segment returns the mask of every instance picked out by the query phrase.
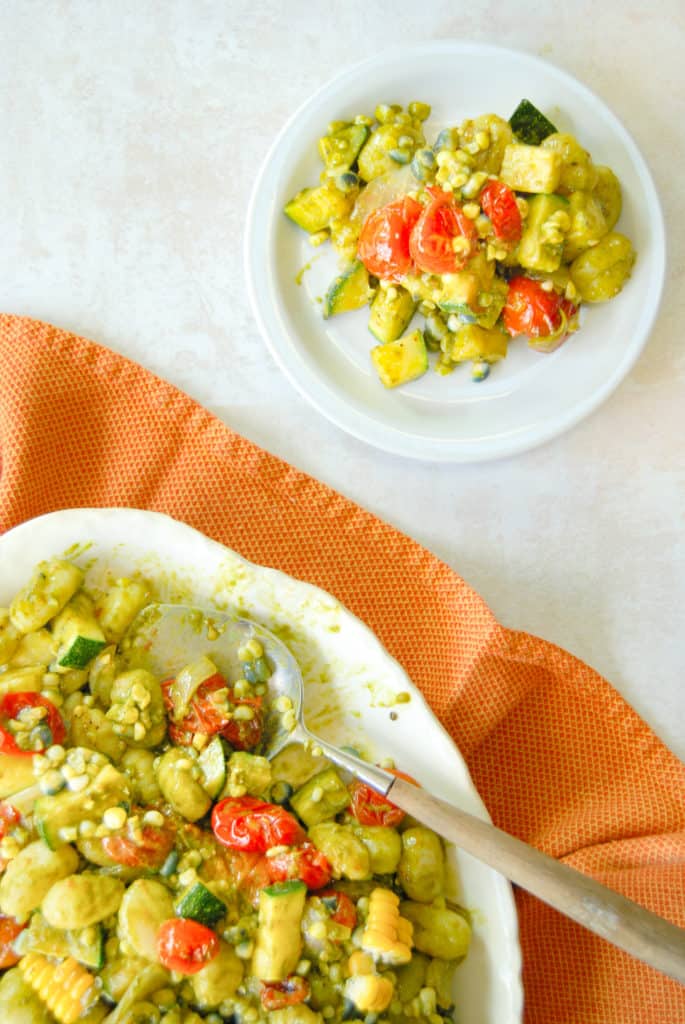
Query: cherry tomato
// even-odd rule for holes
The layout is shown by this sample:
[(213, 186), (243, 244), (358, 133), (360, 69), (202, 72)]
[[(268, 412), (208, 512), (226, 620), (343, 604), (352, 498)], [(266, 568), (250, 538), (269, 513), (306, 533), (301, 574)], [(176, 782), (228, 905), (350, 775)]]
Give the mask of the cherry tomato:
[[(453, 273), (463, 268), (476, 249), (478, 235), (474, 222), (467, 217), (452, 195), (430, 185), (427, 190), (432, 197), (428, 205), (424, 207), (411, 233), (409, 247), (412, 260), (421, 271), (438, 274)], [(458, 251), (454, 248), (455, 239), (464, 239), (463, 248)]]
[(166, 921), (159, 927), (156, 938), (159, 960), (167, 969), (190, 975), (198, 972), (219, 954), (219, 937), (209, 928), (189, 918), (174, 918)]
[(309, 996), (310, 990), (309, 982), (304, 978), (297, 975), (291, 975), (284, 982), (261, 983), (260, 997), (263, 1008), (268, 1011), (281, 1009), (287, 1006), (295, 1005), (302, 1002)]
[(124, 832), (105, 837), (102, 841), (102, 849), (109, 858), (119, 864), (130, 867), (160, 868), (174, 846), (175, 834), (170, 828), (163, 826), (144, 825), (139, 828), (132, 828), (129, 820)]
[[(63, 720), (54, 704), (46, 698), (34, 692), (16, 692), (7, 694), (0, 699), (0, 752), (31, 756), (40, 753), (53, 743), (57, 744), (62, 743), (66, 736), (66, 731)], [(41, 720), (41, 724), (47, 724), (51, 735), (50, 740), (37, 749), (29, 750), (23, 749), (17, 745), (15, 736), (8, 728), (9, 721), (15, 720), (21, 711), (26, 708), (43, 708), (46, 713)]]
[(503, 311), (503, 322), (506, 330), (511, 336), (525, 334), (533, 338), (546, 336), (554, 333), (561, 324), (562, 297), (555, 292), (544, 290), (540, 282), (524, 276), (517, 276), (510, 281), (506, 302)]
[(341, 925), (354, 930), (357, 922), (357, 914), (355, 906), (350, 898), (346, 894), (330, 888), (317, 894), (331, 911), (331, 919)]
[(420, 203), (408, 197), (403, 197), (377, 209), (367, 216), (362, 227), (358, 247), (358, 257), (372, 275), (384, 280), (397, 280), (410, 271), (412, 264), (410, 252), (410, 234), (423, 209)]
[[(179, 724), (170, 719), (168, 730), (170, 738), (174, 743), (182, 745), (192, 745), (194, 733), (202, 733), (206, 735), (221, 735), (237, 750), (251, 750), (260, 742), (263, 726), (262, 702), (260, 697), (249, 698), (237, 698), (227, 686), (226, 681), (218, 672), (201, 683), (192, 699), (188, 713)], [(250, 720), (228, 718), (220, 706), (212, 699), (211, 695), (222, 689), (228, 689), (227, 697), (228, 704), (235, 707), (243, 706), (252, 708), (253, 716)], [(174, 680), (170, 679), (162, 683), (162, 687), (165, 704), (171, 715), (173, 704), (169, 691)]]
[(0, 969), (11, 967), (20, 960), (20, 956), (15, 953), (12, 947), (13, 942), (24, 928), (25, 924), (19, 924), (14, 918), (3, 915), (0, 915)]
[(332, 878), (331, 867), (327, 858), (312, 844), (307, 842), (300, 847), (295, 847), (276, 856), (268, 858), (268, 863), (271, 880), (275, 882), (293, 879), (299, 879), (305, 883), (310, 890), (319, 889), (328, 884)]
[(295, 845), (303, 842), (306, 837), (304, 832), (295, 817), (278, 805), (267, 803), (250, 795), (238, 798), (228, 797), (216, 804), (212, 812), (212, 828), (217, 839), (224, 845), (230, 848), (255, 852), (264, 852), (272, 847), (280, 845)]
[[(352, 814), (362, 825), (379, 825), (394, 827), (403, 820), (405, 813), (380, 794), (367, 785), (359, 781), (354, 781), (349, 787), (352, 803)], [(417, 785), (419, 784), (410, 776), (400, 771), (391, 769), (391, 773), (398, 777)]]
[(522, 231), (522, 218), (516, 202), (515, 193), (505, 183), (495, 179), (490, 179), (480, 193), (479, 200), (484, 213), (490, 219), (496, 238), (506, 242), (514, 242), (520, 239)]

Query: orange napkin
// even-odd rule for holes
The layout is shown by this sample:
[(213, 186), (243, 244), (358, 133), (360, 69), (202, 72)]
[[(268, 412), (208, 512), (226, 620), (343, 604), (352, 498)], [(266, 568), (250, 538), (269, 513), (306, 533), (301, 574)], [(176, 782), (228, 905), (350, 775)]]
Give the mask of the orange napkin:
[[(41, 513), (73, 506), (130, 506), (166, 512), (253, 559), (329, 590), (370, 626), (421, 688), (464, 756), (496, 824), (685, 927), (685, 769), (609, 684), (586, 665), (546, 641), (501, 627), (478, 595), (436, 556), (340, 495), (240, 437), (181, 392), (140, 367), (91, 342), (37, 321), (2, 315), (0, 323), (0, 532)], [(685, 989), (605, 943), (524, 893), (518, 892), (527, 1024), (676, 1024), (685, 1022)]]

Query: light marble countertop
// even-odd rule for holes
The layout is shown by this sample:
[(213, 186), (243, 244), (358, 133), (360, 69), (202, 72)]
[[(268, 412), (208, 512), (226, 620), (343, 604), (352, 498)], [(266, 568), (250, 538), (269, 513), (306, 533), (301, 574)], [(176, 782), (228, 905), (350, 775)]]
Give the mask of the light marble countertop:
[[(0, 239), (0, 305), (5, 311), (36, 316), (90, 337), (141, 363), (189, 393), (247, 437), (339, 490), (432, 549), (481, 593), (503, 624), (529, 631), (565, 647), (604, 674), (679, 755), (685, 758), (684, 613), (685, 603), (685, 508), (683, 295), (685, 196), (676, 173), (685, 165), (685, 12), (678, 0), (662, 0), (656, 8), (610, 0), (601, 5), (582, 0), (559, 6), (526, 1), (506, 7), (479, 0), (462, 7), (436, 0), (318, 5), (302, 0), (190, 0), (106, 3), (102, 0), (7, 0), (0, 6), (3, 212)], [(437, 466), (389, 456), (347, 436), (304, 403), (272, 361), (257, 331), (246, 297), (242, 261), (244, 216), (253, 178), (272, 140), (292, 111), (342, 67), (375, 53), (381, 45), (452, 37), (498, 43), (544, 57), (587, 83), (627, 125), (650, 164), (663, 204), (669, 235), (669, 273), (659, 319), (638, 364), (607, 403), (572, 431), (530, 453), (482, 465)]]

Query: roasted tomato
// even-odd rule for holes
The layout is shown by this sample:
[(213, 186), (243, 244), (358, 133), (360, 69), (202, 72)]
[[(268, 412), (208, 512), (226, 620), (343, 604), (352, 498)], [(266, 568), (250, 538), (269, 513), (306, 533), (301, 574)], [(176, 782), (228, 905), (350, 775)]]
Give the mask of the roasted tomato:
[(357, 914), (355, 906), (350, 897), (343, 893), (334, 889), (330, 889), (321, 892), (317, 894), (325, 904), (331, 915), (331, 919), (337, 923), (353, 930), (357, 922)]
[(490, 179), (485, 185), (480, 194), (479, 199), (483, 211), (490, 220), (496, 238), (505, 242), (515, 242), (520, 239), (522, 231), (522, 219), (516, 200), (515, 193), (505, 183), (495, 179)]
[(360, 235), (358, 247), (358, 256), (369, 272), (382, 280), (398, 280), (410, 271), (412, 264), (410, 252), (410, 235), (423, 209), (419, 203), (409, 197), (403, 197), (373, 211), (365, 220)]
[(157, 868), (161, 867), (174, 845), (175, 833), (167, 824), (161, 826), (145, 824), (141, 826), (131, 826), (130, 819), (122, 833), (106, 836), (102, 841), (103, 850), (109, 858), (119, 864), (131, 867)]
[[(5, 694), (0, 700), (0, 752), (31, 756), (41, 752), (54, 743), (61, 744), (66, 736), (66, 729), (61, 716), (54, 704), (46, 698), (34, 692), (15, 692)], [(10, 727), (10, 723), (24, 726), (23, 735), (29, 736), (32, 732), (40, 730), (40, 734), (36, 739), (36, 744), (28, 750), (17, 743), (17, 732)], [(29, 725), (23, 713), (32, 708), (36, 720)]]
[(11, 967), (19, 961), (21, 957), (14, 952), (12, 943), (24, 928), (25, 924), (19, 924), (14, 918), (3, 915), (0, 915), (0, 969)]
[[(227, 686), (226, 680), (218, 673), (200, 684), (191, 702), (188, 714), (178, 723), (173, 721), (173, 703), (169, 692), (173, 680), (166, 680), (162, 685), (165, 704), (170, 717), (168, 729), (170, 738), (174, 743), (187, 746), (191, 744), (195, 733), (207, 735), (222, 735), (236, 750), (250, 750), (255, 748), (261, 739), (263, 724), (262, 698), (238, 698)], [(232, 716), (232, 711), (239, 707), (250, 708), (252, 717), (237, 719)]]
[[(386, 799), (387, 798), (360, 781), (353, 781), (349, 787), (352, 803), (352, 814), (362, 825), (380, 825), (392, 827), (399, 825), (406, 813)], [(392, 769), (391, 773), (415, 785), (419, 785), (412, 777), (400, 771)]]
[(325, 855), (310, 843), (305, 843), (301, 846), (292, 848), (267, 859), (271, 881), (283, 881), (291, 879), (299, 879), (305, 883), (310, 890), (317, 890), (328, 884), (332, 878), (331, 867)]
[(174, 918), (164, 922), (158, 930), (156, 939), (159, 961), (167, 969), (189, 975), (197, 973), (218, 955), (220, 946), (218, 936), (209, 928), (191, 919), (185, 918)]
[(212, 812), (212, 828), (217, 839), (226, 847), (251, 852), (264, 852), (275, 846), (300, 844), (307, 837), (296, 818), (279, 805), (271, 804), (250, 796), (236, 798), (228, 797), (216, 804)]
[(282, 982), (261, 983), (260, 997), (263, 1008), (268, 1011), (281, 1009), (304, 1001), (309, 996), (310, 990), (309, 982), (303, 977), (292, 975)]
[(555, 333), (562, 324), (561, 310), (564, 300), (556, 292), (545, 290), (540, 282), (519, 274), (510, 281), (506, 302), (503, 312), (503, 322), (506, 330), (512, 336), (524, 334), (532, 338), (544, 337)]
[(451, 194), (432, 186), (427, 189), (432, 198), (422, 211), (412, 230), (409, 245), (411, 258), (419, 270), (429, 273), (440, 274), (453, 273), (463, 268), (476, 250), (478, 235), (474, 222), (466, 216)]

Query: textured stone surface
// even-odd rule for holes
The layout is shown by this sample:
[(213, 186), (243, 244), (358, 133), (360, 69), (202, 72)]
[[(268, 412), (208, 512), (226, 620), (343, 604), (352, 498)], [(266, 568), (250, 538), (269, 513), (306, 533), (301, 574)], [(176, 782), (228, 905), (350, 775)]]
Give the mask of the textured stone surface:
[[(0, 304), (5, 311), (35, 316), (99, 341), (149, 367), (197, 399), (241, 433), (349, 496), (431, 548), (477, 589), (504, 625), (537, 633), (576, 654), (607, 677), (682, 758), (685, 754), (681, 626), (685, 595), (682, 323), (685, 197), (673, 172), (685, 164), (683, 50), (685, 17), (675, 0), (659, 4), (659, 14), (612, 0), (600, 6), (581, 0), (560, 8), (535, 2), (508, 7), (475, 0), (466, 8), (447, 3), (336, 4), (333, 19), (327, 6), (294, 1), (100, 3), (8, 0), (0, 6), (0, 102), (3, 112)], [(615, 394), (591, 417), (561, 438), (523, 456), (481, 466), (438, 467), (390, 457), (343, 434), (302, 401), (269, 357), (253, 322), (242, 279), (242, 239), (245, 211), (254, 174), (275, 135), (292, 111), (342, 66), (371, 55), (384, 44), (445, 37), (497, 42), (543, 56), (589, 84), (627, 125), (651, 165), (670, 231), (669, 275), (660, 317), (642, 357)]]

